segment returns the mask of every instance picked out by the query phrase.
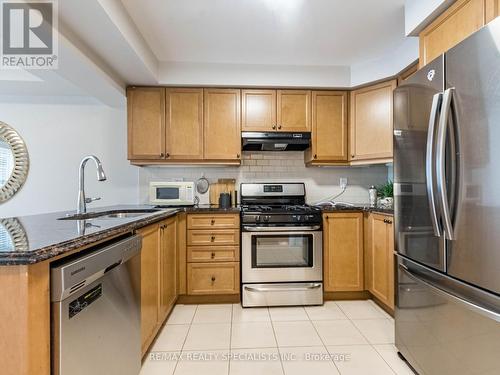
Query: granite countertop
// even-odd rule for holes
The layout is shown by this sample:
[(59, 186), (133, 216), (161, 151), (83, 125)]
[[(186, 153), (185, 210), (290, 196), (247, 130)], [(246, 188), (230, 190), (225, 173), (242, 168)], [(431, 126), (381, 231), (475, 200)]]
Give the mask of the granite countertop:
[[(167, 218), (181, 212), (239, 212), (239, 208), (235, 207), (226, 209), (211, 206), (191, 207), (160, 208), (156, 211), (142, 216), (125, 218), (94, 218), (86, 220), (57, 220), (75, 212), (68, 211), (8, 218), (0, 218), (0, 265), (12, 265), (31, 264), (43, 261), (102, 240), (130, 232), (147, 225)], [(93, 212), (105, 212), (119, 210), (131, 210), (152, 209), (156, 207), (141, 205), (117, 205), (90, 210)]]
[[(0, 218), (0, 265), (14, 265), (31, 264), (43, 261), (108, 238), (131, 232), (137, 229), (172, 216), (180, 212), (195, 213), (240, 213), (240, 207), (232, 207), (224, 209), (213, 206), (200, 206), (198, 207), (190, 207), (158, 208), (153, 212), (136, 217), (118, 218), (113, 219), (98, 217), (86, 220), (57, 220), (75, 212), (67, 211), (8, 218)], [(393, 209), (375, 208), (359, 205), (361, 206), (329, 206), (321, 207), (323, 212), (354, 211), (372, 212), (393, 215)], [(120, 210), (150, 210), (156, 207), (143, 205), (117, 205), (91, 210), (91, 212), (104, 212)]]

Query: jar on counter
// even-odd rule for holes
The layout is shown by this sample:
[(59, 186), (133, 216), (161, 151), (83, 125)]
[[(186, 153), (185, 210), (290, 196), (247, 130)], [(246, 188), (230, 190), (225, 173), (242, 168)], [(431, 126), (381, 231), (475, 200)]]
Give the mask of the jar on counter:
[(375, 187), (375, 186), (371, 185), (369, 189), (369, 199), (370, 207), (376, 207), (377, 203), (377, 191)]

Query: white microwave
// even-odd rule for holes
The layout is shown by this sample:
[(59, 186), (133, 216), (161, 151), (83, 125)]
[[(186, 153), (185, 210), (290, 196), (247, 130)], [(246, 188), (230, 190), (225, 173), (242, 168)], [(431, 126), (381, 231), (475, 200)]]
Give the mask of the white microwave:
[(170, 181), (168, 182), (150, 182), (150, 188), (149, 192), (150, 200), (150, 204), (154, 205), (169, 206), (194, 205), (194, 182), (180, 181)]

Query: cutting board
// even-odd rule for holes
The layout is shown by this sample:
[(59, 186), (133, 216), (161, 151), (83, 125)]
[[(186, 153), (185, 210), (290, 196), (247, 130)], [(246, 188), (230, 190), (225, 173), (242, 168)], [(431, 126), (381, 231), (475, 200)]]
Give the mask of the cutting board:
[(213, 205), (218, 206), (220, 193), (224, 193), (226, 192), (231, 194), (233, 206), (235, 202), (235, 191), (236, 179), (218, 179), (218, 181), (214, 183), (210, 184), (210, 204)]

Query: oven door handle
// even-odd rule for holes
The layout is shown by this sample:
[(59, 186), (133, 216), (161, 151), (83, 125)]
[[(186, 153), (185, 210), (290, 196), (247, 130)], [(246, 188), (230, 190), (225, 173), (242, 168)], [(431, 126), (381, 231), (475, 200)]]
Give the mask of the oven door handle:
[(295, 227), (291, 226), (275, 227), (259, 227), (247, 226), (243, 226), (243, 230), (251, 232), (265, 232), (286, 231), (311, 231), (320, 230), (322, 226), (318, 225), (314, 225), (316, 226), (301, 226)]
[(290, 287), (286, 286), (274, 287), (269, 286), (263, 287), (256, 287), (244, 285), (244, 289), (253, 292), (262, 292), (295, 291), (307, 291), (309, 290), (321, 288), (322, 284), (320, 283), (313, 283), (311, 284), (306, 286), (300, 287)]

